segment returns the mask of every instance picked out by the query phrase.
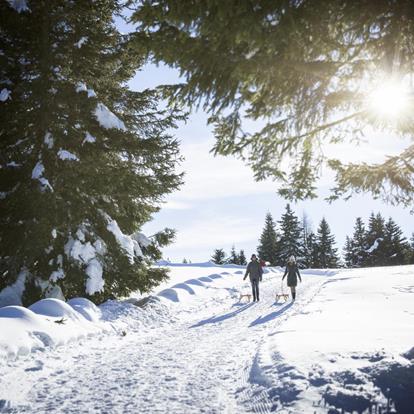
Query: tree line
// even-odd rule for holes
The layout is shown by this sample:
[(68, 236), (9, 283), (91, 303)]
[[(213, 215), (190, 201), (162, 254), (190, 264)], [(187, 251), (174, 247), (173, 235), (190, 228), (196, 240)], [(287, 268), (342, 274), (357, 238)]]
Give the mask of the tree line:
[[(380, 266), (410, 264), (414, 264), (414, 233), (409, 241), (405, 238), (401, 229), (391, 217), (386, 221), (380, 213), (372, 213), (366, 227), (361, 217), (356, 218), (353, 235), (347, 236), (343, 252), (343, 261), (339, 256), (336, 242), (326, 218), (322, 218), (315, 232), (306, 214), (300, 220), (295, 214), (288, 203), (279, 221), (275, 221), (270, 213), (266, 214), (264, 227), (260, 236), (257, 251), (260, 258), (273, 266), (284, 266), (290, 256), (294, 254), (301, 268), (327, 268)], [(241, 264), (236, 255), (234, 245), (228, 258), (223, 249), (216, 249), (212, 257), (212, 261), (218, 264), (228, 263)]]

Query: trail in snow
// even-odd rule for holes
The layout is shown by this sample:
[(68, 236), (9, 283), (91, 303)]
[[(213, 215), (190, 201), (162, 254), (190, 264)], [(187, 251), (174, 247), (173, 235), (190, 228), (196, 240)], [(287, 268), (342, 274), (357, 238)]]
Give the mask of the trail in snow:
[(104, 333), (45, 352), (36, 352), (26, 357), (0, 365), (0, 412), (21, 413), (238, 413), (327, 413), (336, 410), (366, 412), (387, 407), (396, 407), (395, 412), (412, 414), (412, 388), (414, 348), (403, 355), (402, 351), (414, 345), (414, 334), (408, 329), (414, 320), (414, 307), (412, 299), (414, 267), (348, 270), (333, 272), (303, 272), (296, 302), (274, 303), (275, 290), (280, 289), (280, 271), (273, 270), (266, 274), (261, 285), (261, 302), (248, 304), (238, 302), (240, 292), (249, 290), (249, 283), (242, 281), (242, 269), (188, 268), (178, 268), (172, 270), (173, 283), (160, 287), (156, 297), (138, 317), (148, 320), (134, 325), (134, 317), (139, 308), (112, 301), (101, 307), (105, 320), (113, 325), (118, 335)]
[[(93, 412), (128, 413), (144, 412), (165, 413), (196, 413), (251, 412), (268, 412), (269, 405), (265, 398), (251, 397), (251, 382), (256, 380), (255, 366), (250, 363), (257, 359), (263, 337), (280, 325), (291, 313), (300, 312), (320, 281), (311, 279), (304, 283), (300, 300), (292, 306), (290, 302), (278, 305), (274, 303), (275, 276), (262, 283), (261, 302), (246, 304), (237, 303), (238, 292), (234, 289), (218, 290), (219, 294), (195, 303), (187, 309), (176, 309), (176, 319), (171, 324), (155, 328), (149, 333), (132, 332), (123, 337), (101, 336), (98, 340), (94, 338), (62, 348), (58, 348), (46, 355), (34, 355), (27, 360), (10, 363), (9, 371), (2, 379), (3, 386), (14, 388), (13, 399), (18, 402), (10, 411), (25, 413), (54, 411), (69, 413)], [(230, 275), (234, 280), (235, 285), (240, 284), (240, 275)]]

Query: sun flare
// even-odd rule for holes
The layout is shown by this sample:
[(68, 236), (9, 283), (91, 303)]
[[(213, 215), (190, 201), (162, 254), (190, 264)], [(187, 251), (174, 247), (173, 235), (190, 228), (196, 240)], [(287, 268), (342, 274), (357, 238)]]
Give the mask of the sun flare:
[(400, 83), (389, 81), (381, 85), (370, 94), (368, 100), (368, 105), (372, 112), (379, 116), (390, 118), (397, 118), (403, 115), (406, 110), (407, 110), (409, 102), (409, 96), (405, 87)]

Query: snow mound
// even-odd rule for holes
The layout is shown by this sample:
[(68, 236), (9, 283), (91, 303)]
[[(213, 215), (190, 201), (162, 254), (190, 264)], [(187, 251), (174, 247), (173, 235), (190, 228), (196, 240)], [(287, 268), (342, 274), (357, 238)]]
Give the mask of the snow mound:
[(61, 300), (52, 298), (43, 299), (35, 303), (28, 308), (35, 313), (46, 316), (57, 318), (63, 318), (70, 319), (76, 321), (81, 320), (79, 313), (74, 310), (71, 306)]
[(37, 315), (32, 310), (19, 306), (5, 306), (7, 307), (0, 308), (0, 318), (15, 318), (23, 320), (28, 322), (32, 322), (34, 324), (38, 322)]
[(83, 317), (89, 321), (93, 322), (97, 322), (101, 319), (102, 315), (101, 311), (94, 303), (89, 300), (85, 298), (73, 298), (67, 302), (73, 309), (80, 313)]

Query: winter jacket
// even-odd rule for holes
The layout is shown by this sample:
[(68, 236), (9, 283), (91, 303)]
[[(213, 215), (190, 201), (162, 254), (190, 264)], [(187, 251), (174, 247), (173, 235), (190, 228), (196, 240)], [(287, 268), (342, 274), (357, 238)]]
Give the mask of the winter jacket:
[(290, 264), (292, 263), (288, 263), (286, 267), (285, 272), (282, 278), (282, 280), (288, 275), (287, 280), (287, 284), (290, 288), (297, 285), (297, 277), (299, 277), (299, 280), (302, 282), (300, 274), (297, 266), (296, 263)]
[(256, 280), (260, 280), (261, 282), (262, 278), (263, 270), (258, 261), (251, 261), (248, 265), (246, 271), (244, 278), (244, 279), (249, 275), (251, 281)]

